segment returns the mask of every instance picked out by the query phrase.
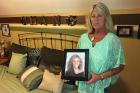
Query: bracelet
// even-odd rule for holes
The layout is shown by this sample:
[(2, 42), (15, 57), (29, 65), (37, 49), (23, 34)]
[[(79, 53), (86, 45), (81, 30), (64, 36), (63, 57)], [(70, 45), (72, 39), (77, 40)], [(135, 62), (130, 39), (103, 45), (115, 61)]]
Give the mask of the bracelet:
[(104, 79), (104, 77), (101, 73), (100, 75), (101, 79)]

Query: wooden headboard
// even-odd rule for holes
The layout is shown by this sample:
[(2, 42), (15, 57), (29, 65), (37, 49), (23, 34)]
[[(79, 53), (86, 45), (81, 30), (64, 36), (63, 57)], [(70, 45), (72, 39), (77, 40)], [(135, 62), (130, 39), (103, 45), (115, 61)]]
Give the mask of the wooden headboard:
[(77, 35), (68, 34), (56, 33), (40, 32), (31, 32), (33, 33), (28, 33), (20, 34), (18, 35), (19, 39), (20, 46), (21, 45), (22, 45), (35, 48), (42, 48), (40, 47), (45, 46), (49, 48), (57, 49), (61, 50), (68, 49), (72, 49), (76, 48), (78, 40), (79, 40), (79, 36)]

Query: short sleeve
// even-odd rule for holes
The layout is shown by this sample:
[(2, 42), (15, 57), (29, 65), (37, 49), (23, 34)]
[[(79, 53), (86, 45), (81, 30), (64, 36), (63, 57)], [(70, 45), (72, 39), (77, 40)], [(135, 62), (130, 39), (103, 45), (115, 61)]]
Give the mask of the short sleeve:
[(114, 57), (115, 61), (114, 59), (115, 63), (113, 68), (119, 67), (121, 65), (125, 65), (125, 59), (123, 49), (119, 38), (117, 37), (116, 37), (112, 39), (112, 44), (113, 48), (112, 46), (113, 55), (115, 58)]
[(79, 49), (81, 45), (80, 38), (77, 44), (77, 49)]
[(79, 40), (78, 41), (77, 45), (77, 49), (86, 48), (87, 48), (87, 47), (89, 43), (87, 41), (88, 38), (87, 37), (88, 33), (85, 33), (81, 35)]

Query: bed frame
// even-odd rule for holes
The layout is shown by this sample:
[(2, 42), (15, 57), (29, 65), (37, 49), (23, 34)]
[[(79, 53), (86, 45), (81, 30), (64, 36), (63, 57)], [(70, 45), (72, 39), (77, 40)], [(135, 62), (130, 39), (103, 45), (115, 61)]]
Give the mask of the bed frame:
[(57, 49), (61, 50), (68, 49), (72, 49), (76, 48), (78, 40), (80, 36), (76, 35), (68, 34), (57, 33), (41, 32), (32, 32), (34, 33), (29, 33), (19, 34), (18, 36), (19, 40), (19, 44), (22, 45), (35, 48), (42, 48), (40, 47), (45, 46), (49, 48)]

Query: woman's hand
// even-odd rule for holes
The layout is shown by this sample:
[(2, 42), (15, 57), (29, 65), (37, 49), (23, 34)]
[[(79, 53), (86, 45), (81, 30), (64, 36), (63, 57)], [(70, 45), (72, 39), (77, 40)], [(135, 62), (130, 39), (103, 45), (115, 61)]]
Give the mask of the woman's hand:
[(96, 81), (101, 79), (101, 76), (96, 74), (92, 72), (91, 71), (91, 75), (92, 75), (90, 80), (86, 81), (87, 84), (91, 84), (95, 82), (96, 82)]

